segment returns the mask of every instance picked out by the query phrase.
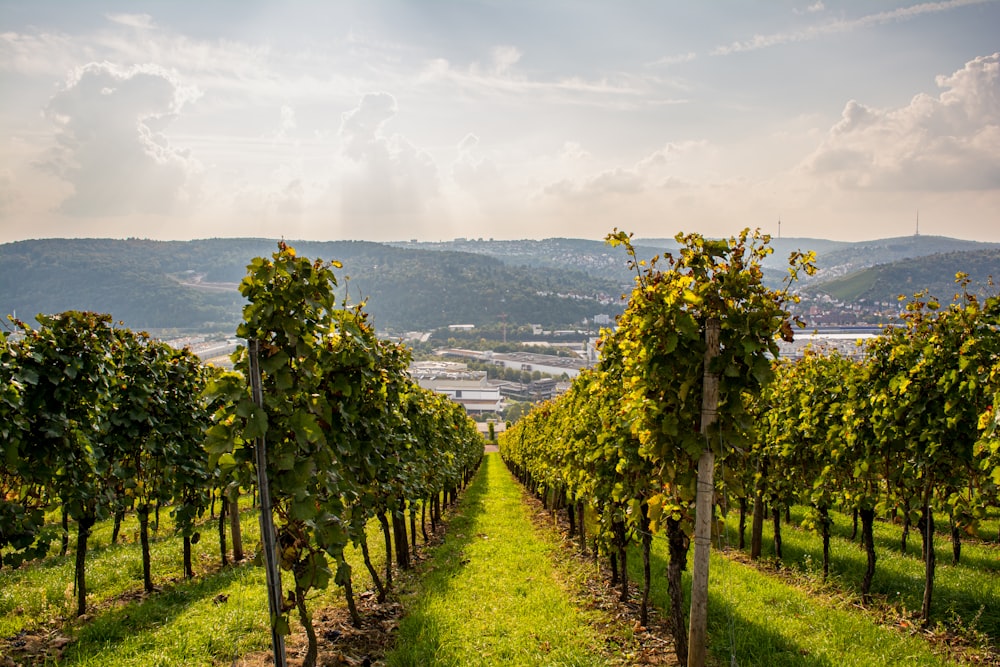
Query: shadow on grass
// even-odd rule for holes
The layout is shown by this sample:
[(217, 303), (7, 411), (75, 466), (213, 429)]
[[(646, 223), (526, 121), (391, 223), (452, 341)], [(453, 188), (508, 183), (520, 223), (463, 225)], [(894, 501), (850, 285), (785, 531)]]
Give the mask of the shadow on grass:
[(65, 661), (70, 662), (95, 654), (113, 651), (115, 645), (138, 634), (155, 631), (184, 612), (192, 605), (214, 597), (238, 579), (246, 575), (245, 568), (253, 567), (250, 563), (193, 579), (182, 581), (171, 588), (108, 610), (103, 610), (79, 630), (76, 641), (66, 650)]
[(738, 665), (767, 665), (771, 667), (791, 666), (800, 667), (833, 667), (836, 663), (824, 657), (809, 655), (807, 650), (771, 630), (768, 617), (751, 618), (741, 613), (740, 609), (719, 595), (709, 593), (709, 650), (723, 664), (730, 664), (733, 658)]
[[(911, 525), (905, 553), (900, 550), (901, 525), (882, 520), (876, 520), (874, 528), (874, 540), (877, 553), (891, 553), (920, 560), (922, 547), (921, 534), (915, 525)], [(964, 540), (960, 565), (986, 572), (995, 572), (1000, 570), (997, 560), (1000, 554), (996, 541), (977, 539)], [(937, 529), (934, 536), (935, 551), (938, 564), (952, 564), (951, 533), (941, 530), (942, 525), (947, 527), (947, 517), (936, 516)], [(860, 552), (860, 522), (858, 535), (853, 541), (850, 536), (853, 531), (851, 516), (838, 512), (830, 512), (833, 519), (831, 535), (847, 542), (855, 544)], [(805, 517), (806, 509), (796, 506), (792, 511), (792, 524), (797, 528)], [(889, 530), (893, 534), (885, 534)]]
[[(754, 665), (816, 667), (832, 667), (833, 663), (826, 659), (807, 655), (806, 649), (771, 629), (768, 618), (748, 617), (709, 585), (708, 619), (709, 649), (720, 664), (729, 665), (734, 658), (738, 665)], [(650, 563), (653, 574), (650, 595), (651, 603), (665, 616), (669, 614), (669, 601), (665, 574), (668, 563), (665, 540), (658, 535), (654, 540)], [(638, 550), (629, 552), (630, 574), (636, 583), (641, 587), (641, 556)], [(684, 609), (688, 610), (690, 606), (690, 556), (689, 569), (684, 575)]]
[[(936, 540), (937, 568), (932, 609), (932, 621), (945, 621), (968, 628), (974, 625), (976, 630), (986, 634), (994, 645), (1000, 637), (1000, 602), (992, 585), (982, 585), (996, 565), (981, 553), (965, 553), (959, 566), (951, 565), (951, 544)], [(917, 552), (903, 556), (898, 549), (898, 541), (883, 536), (875, 539), (877, 562), (871, 593), (894, 605), (899, 605), (910, 611), (917, 611), (921, 608), (924, 588), (923, 564), (919, 556), (920, 534), (911, 535), (911, 548), (915, 540)], [(838, 587), (855, 595), (860, 595), (860, 585), (866, 566), (866, 556), (857, 543), (849, 540), (851, 528), (848, 521), (839, 527), (835, 525), (831, 547), (831, 575)], [(783, 524), (783, 563), (810, 572), (819, 580), (821, 563), (821, 547), (819, 537), (799, 528)], [(774, 557), (773, 538), (768, 524), (764, 532), (762, 558)], [(793, 522), (802, 515), (793, 511)]]
[(429, 598), (447, 596), (456, 577), (460, 576), (468, 562), (463, 555), (465, 550), (476, 538), (472, 530), (477, 518), (486, 511), (484, 499), (489, 489), (489, 459), (485, 457), (473, 480), (462, 494), (455, 513), (448, 521), (444, 542), (431, 549), (430, 558), (420, 568), (419, 583), (413, 592), (415, 603), (408, 606), (393, 648), (386, 656), (387, 664), (395, 666), (458, 665), (436, 619), (421, 602)]

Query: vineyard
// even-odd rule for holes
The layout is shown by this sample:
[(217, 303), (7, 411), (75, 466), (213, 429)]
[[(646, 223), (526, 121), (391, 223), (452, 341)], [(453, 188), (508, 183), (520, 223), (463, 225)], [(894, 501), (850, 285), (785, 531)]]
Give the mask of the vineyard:
[[(950, 304), (920, 294), (908, 301), (903, 321), (872, 340), (857, 358), (809, 353), (799, 361), (778, 360), (776, 339), (794, 336), (791, 287), (799, 273), (813, 271), (811, 253), (792, 253), (782, 289), (765, 287), (760, 263), (769, 254), (768, 237), (746, 231), (728, 241), (678, 236), (679, 253), (639, 262), (627, 234), (615, 232), (608, 241), (630, 253), (637, 284), (615, 330), (603, 332), (600, 365), (576, 378), (567, 394), (537, 407), (500, 436), (499, 457), (552, 518), (559, 515), (581, 559), (573, 568), (596, 561), (641, 634), (661, 627), (679, 664), (705, 664), (707, 651), (726, 663), (761, 664), (783, 649), (796, 619), (806, 615), (838, 639), (856, 634), (859, 647), (913, 657), (912, 664), (939, 664), (913, 634), (940, 637), (950, 656), (1000, 662), (1000, 533), (1000, 434), (995, 406), (1000, 394), (1000, 298), (970, 295), (963, 277)], [(304, 258), (282, 243), (270, 258), (255, 258), (239, 288), (246, 301), (232, 373), (204, 366), (191, 354), (114, 325), (106, 315), (69, 311), (0, 337), (0, 641), (61, 621), (71, 627), (80, 646), (76, 664), (102, 664), (99, 651), (86, 657), (84, 646), (124, 644), (130, 627), (152, 628), (191, 612), (191, 627), (164, 641), (212, 643), (212, 624), (231, 638), (208, 651), (216, 665), (264, 648), (250, 609), (268, 609), (276, 663), (296, 618), (303, 630), (302, 665), (317, 665), (321, 641), (314, 615), (339, 591), (349, 624), (365, 626), (356, 590), (385, 603), (422, 534), (425, 545), (462, 489), (476, 480), (453, 556), (447, 544), (426, 579), (447, 592), (406, 610), (415, 620), (461, 595), (498, 602), (505, 582), (480, 590), (497, 571), (517, 581), (507, 616), (541, 583), (538, 560), (514, 569), (487, 567), (474, 587), (459, 581), (477, 571), (467, 554), (498, 558), (490, 539), (504, 540), (503, 563), (525, 556), (528, 538), (484, 516), (486, 479), (497, 486), (494, 456), (482, 469), (483, 441), (461, 407), (418, 387), (407, 375), (407, 349), (376, 337), (362, 307), (337, 303), (335, 264)], [(132, 595), (163, 604), (152, 621), (106, 610), (111, 601)], [(413, 664), (428, 626), (444, 648), (443, 621), (428, 619), (426, 627), (400, 626), (414, 657), (391, 664)], [(559, 654), (545, 636), (548, 620), (502, 631)], [(803, 591), (850, 600), (851, 610), (821, 610)], [(605, 664), (606, 655), (565, 648), (573, 664)], [(780, 619), (766, 637), (749, 626), (771, 613)], [(255, 554), (265, 568), (229, 568), (235, 562)], [(453, 634), (476, 614), (476, 603), (449, 626)], [(551, 608), (575, 616), (556, 595)], [(503, 508), (519, 504), (503, 489)], [(488, 655), (488, 646), (455, 655)], [(177, 664), (167, 656), (148, 663)]]
[[(866, 348), (861, 360), (811, 354), (799, 361), (776, 361), (775, 338), (794, 334), (785, 305), (794, 297), (787, 289), (799, 271), (811, 271), (809, 255), (792, 254), (785, 289), (772, 291), (761, 284), (760, 261), (768, 254), (767, 238), (747, 233), (728, 241), (709, 241), (695, 235), (680, 238), (680, 255), (662, 257), (663, 268), (635, 261), (636, 287), (615, 331), (604, 333), (600, 366), (576, 379), (569, 393), (529, 414), (501, 437), (500, 452), (513, 472), (548, 504), (567, 509), (571, 533), (592, 529), (597, 548), (608, 556), (613, 578), (628, 597), (628, 549), (635, 544), (642, 559), (640, 621), (646, 623), (652, 577), (651, 548), (655, 534), (667, 542), (666, 580), (671, 629), (679, 662), (702, 665), (701, 655), (690, 662), (688, 639), (695, 636), (693, 620), (689, 632), (682, 577), (700, 517), (716, 537), (729, 534), (722, 521), (734, 522), (731, 540), (742, 550), (750, 521), (749, 561), (761, 560), (765, 519), (771, 524), (772, 557), (780, 567), (785, 557), (781, 527), (795, 507), (799, 522), (822, 540), (822, 577), (844, 566), (830, 555), (834, 509), (846, 512), (866, 554), (859, 581), (850, 585), (865, 606), (874, 606), (880, 550), (907, 551), (911, 530), (921, 542), (923, 592), (914, 619), (902, 608), (894, 610), (924, 628), (948, 618), (958, 624), (988, 624), (989, 643), (996, 649), (996, 586), (984, 583), (980, 606), (964, 607), (953, 598), (935, 601), (937, 527), (946, 522), (954, 565), (961, 561), (963, 539), (979, 542), (978, 525), (1000, 501), (1000, 439), (994, 407), (1000, 391), (1000, 298), (979, 299), (965, 291), (964, 276), (958, 276), (959, 295), (948, 305), (921, 294), (907, 302), (904, 324), (889, 328)], [(897, 544), (876, 543), (875, 525), (883, 521), (902, 526)], [(1000, 550), (987, 549), (982, 577), (994, 580)], [(619, 233), (608, 238), (633, 253), (628, 237)], [(699, 518), (697, 497), (705, 498)]]
[[(408, 567), (408, 544), (416, 540), (416, 525), (440, 520), (442, 502), (449, 503), (475, 470), (482, 456), (482, 440), (461, 407), (418, 387), (406, 374), (408, 354), (401, 346), (377, 339), (362, 310), (337, 306), (335, 265), (298, 257), (283, 243), (271, 259), (255, 259), (239, 289), (248, 302), (238, 334), (259, 350), (259, 358), (243, 346), (235, 353), (235, 373), (203, 367), (189, 351), (179, 351), (112, 324), (108, 316), (73, 311), (39, 318), (38, 330), (17, 322), (20, 336), (0, 338), (0, 460), (0, 550), (5, 568), (47, 555), (53, 547), (66, 554), (71, 524), (77, 529), (72, 585), (76, 595), (75, 616), (88, 612), (88, 541), (97, 522), (108, 517), (116, 520), (110, 543), (116, 543), (125, 513), (135, 511), (142, 554), (141, 576), (145, 593), (154, 592), (153, 564), (149, 525), (159, 526), (162, 507), (182, 540), (183, 577), (193, 577), (192, 548), (201, 538), (199, 521), (221, 496), (219, 527), (222, 563), (227, 560), (225, 512), (236, 519), (241, 492), (253, 489), (266, 507), (273, 496), (273, 511), (261, 511), (262, 525), (273, 516), (277, 525), (261, 532), (264, 551), (270, 545), (288, 586), (274, 588), (269, 566), (268, 586), (280, 595), (271, 603), (271, 624), (278, 643), (290, 631), (289, 615), (294, 609), (308, 636), (307, 665), (316, 664), (317, 641), (308, 604), (309, 594), (334, 583), (344, 591), (354, 624), (362, 623), (352, 595), (353, 568), (345, 553), (350, 545), (356, 546), (381, 598), (392, 583), (390, 566), (383, 581), (368, 554), (367, 526), (372, 519), (380, 523), (388, 554), (393, 543), (398, 564)], [(229, 528), (235, 558), (242, 558), (242, 524), (232, 519)], [(255, 459), (266, 448), (266, 486), (257, 482)], [(247, 384), (256, 376), (257, 392)]]

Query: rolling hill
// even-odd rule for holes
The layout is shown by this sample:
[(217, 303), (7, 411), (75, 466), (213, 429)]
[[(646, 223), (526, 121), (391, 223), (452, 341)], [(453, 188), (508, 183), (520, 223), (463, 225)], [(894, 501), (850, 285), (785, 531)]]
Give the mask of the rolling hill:
[[(45, 239), (0, 245), (0, 314), (15, 314), (28, 322), (39, 312), (50, 313), (73, 309), (106, 312), (133, 328), (233, 331), (239, 319), (243, 300), (236, 288), (253, 256), (267, 256), (276, 250), (276, 241), (261, 239), (213, 239), (184, 242), (94, 239)], [(487, 256), (452, 251), (430, 252), (365, 242), (289, 242), (302, 256), (342, 261), (341, 290), (351, 303), (365, 301), (377, 327), (399, 331), (434, 328), (453, 323), (484, 324), (506, 317), (513, 321), (561, 328), (601, 313), (619, 312), (620, 283), (578, 271), (553, 271), (541, 268), (515, 268)]]
[(909, 296), (926, 288), (932, 297), (949, 302), (956, 293), (961, 291), (955, 280), (956, 274), (962, 272), (967, 274), (970, 281), (970, 292), (982, 295), (996, 293), (998, 289), (990, 286), (990, 278), (1000, 280), (1000, 247), (976, 250), (955, 251), (922, 256), (918, 259), (905, 259), (872, 266), (837, 277), (812, 283), (803, 290), (812, 293), (823, 293), (844, 302), (871, 301), (895, 301), (899, 295)]
[[(503, 241), (457, 239), (451, 242), (382, 244), (356, 241), (289, 241), (302, 256), (342, 261), (341, 291), (352, 304), (363, 301), (379, 329), (396, 331), (429, 330), (452, 324), (534, 323), (556, 328), (572, 328), (585, 318), (621, 312), (620, 296), (631, 289), (633, 280), (624, 251), (594, 240), (570, 239)], [(38, 312), (52, 313), (72, 309), (106, 312), (134, 329), (234, 332), (243, 302), (237, 288), (252, 257), (269, 255), (277, 249), (275, 240), (242, 238), (168, 242), (133, 239), (42, 239), (0, 245), (0, 316), (12, 314), (30, 322)], [(969, 273), (977, 291), (989, 291), (988, 276), (1000, 277), (1000, 246), (927, 235), (853, 243), (806, 239), (772, 239), (775, 252), (767, 259), (766, 280), (776, 286), (785, 274), (782, 265), (791, 250), (816, 249), (819, 272), (799, 287), (805, 294), (824, 294), (841, 302), (888, 301), (926, 289), (945, 301), (955, 293), (954, 275), (958, 270)], [(672, 239), (637, 240), (637, 251), (643, 259), (677, 247)]]

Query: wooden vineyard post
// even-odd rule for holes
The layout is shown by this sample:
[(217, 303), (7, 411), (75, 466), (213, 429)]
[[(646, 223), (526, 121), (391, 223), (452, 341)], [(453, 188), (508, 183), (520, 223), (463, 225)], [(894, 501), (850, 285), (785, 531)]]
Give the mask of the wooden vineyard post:
[(694, 543), (695, 549), (691, 594), (690, 622), (688, 640), (688, 667), (704, 667), (706, 658), (707, 640), (708, 582), (714, 490), (714, 454), (707, 439), (710, 427), (717, 421), (719, 382), (718, 374), (709, 371), (711, 362), (719, 353), (720, 321), (713, 318), (707, 321), (705, 334), (706, 344), (703, 381), (703, 398), (701, 422), (701, 433), (706, 437), (706, 446), (699, 459), (698, 466)]
[[(282, 612), (282, 599), (281, 582), (276, 553), (276, 538), (266, 466), (266, 441), (263, 435), (257, 438), (254, 446), (258, 488), (260, 503), (260, 523), (266, 575), (273, 652), (276, 667), (286, 667), (284, 636), (277, 624)], [(253, 339), (248, 340), (250, 381), (253, 402), (260, 409), (264, 409), (258, 354), (259, 350), (259, 341)]]

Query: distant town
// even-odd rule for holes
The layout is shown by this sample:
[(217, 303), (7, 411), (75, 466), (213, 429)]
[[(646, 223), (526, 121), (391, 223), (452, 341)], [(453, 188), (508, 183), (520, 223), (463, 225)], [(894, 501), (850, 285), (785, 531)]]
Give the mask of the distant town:
[[(573, 379), (583, 370), (593, 368), (599, 362), (598, 337), (590, 330), (547, 331), (534, 324), (532, 330), (538, 338), (521, 344), (532, 349), (549, 348), (553, 353), (482, 350), (446, 346), (421, 355), (410, 364), (409, 373), (420, 386), (438, 393), (461, 405), (475, 419), (483, 435), (501, 433), (535, 404), (552, 399), (568, 390)], [(821, 352), (835, 351), (849, 357), (860, 356), (864, 340), (878, 334), (879, 325), (866, 321), (864, 316), (877, 316), (881, 311), (847, 307), (830, 302), (828, 310), (816, 305), (809, 306), (810, 312), (830, 319), (817, 321), (817, 327), (800, 329), (792, 342), (779, 341), (780, 356), (797, 359), (811, 350)], [(207, 335), (176, 338), (165, 341), (176, 347), (188, 347), (207, 363), (231, 369), (230, 356), (242, 342), (238, 339)], [(408, 343), (427, 343), (432, 332), (409, 332), (403, 336), (383, 332), (382, 336)], [(453, 330), (472, 331), (475, 325), (459, 324), (448, 327)], [(597, 316), (603, 326), (610, 326), (610, 317)]]

